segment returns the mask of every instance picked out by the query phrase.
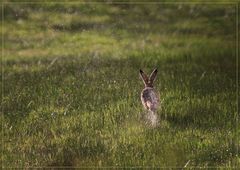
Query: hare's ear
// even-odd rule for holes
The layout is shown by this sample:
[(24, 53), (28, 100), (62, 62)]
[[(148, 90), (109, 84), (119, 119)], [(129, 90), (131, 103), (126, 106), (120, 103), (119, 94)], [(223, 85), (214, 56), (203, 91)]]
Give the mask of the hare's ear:
[(152, 84), (156, 78), (157, 72), (158, 72), (157, 69), (154, 69), (150, 76), (150, 83)]
[(145, 85), (147, 84), (148, 80), (148, 78), (146, 74), (140, 69), (140, 75)]

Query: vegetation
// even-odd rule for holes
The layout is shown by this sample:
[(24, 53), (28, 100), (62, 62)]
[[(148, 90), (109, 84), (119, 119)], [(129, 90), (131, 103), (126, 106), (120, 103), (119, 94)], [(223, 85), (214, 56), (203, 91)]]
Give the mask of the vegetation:
[[(2, 4), (1, 14), (3, 18), (1, 32), (3, 40), (1, 51), (3, 51), (1, 80), (2, 92), (1, 113), (3, 149), (2, 162), (3, 167), (26, 167), (61, 166), (84, 167), (190, 167), (207, 167), (230, 168), (237, 167), (240, 161), (238, 149), (239, 145), (237, 123), (237, 89), (236, 66), (237, 61), (236, 50), (236, 7), (235, 3), (219, 4), (203, 4), (195, 3), (191, 4), (169, 3), (162, 4), (76, 3), (8, 3)], [(159, 70), (155, 86), (161, 97), (161, 109), (157, 112), (161, 118), (160, 125), (154, 128), (148, 125), (143, 117), (145, 113), (140, 100), (140, 93), (144, 86), (139, 76), (139, 68), (149, 73), (155, 68)]]

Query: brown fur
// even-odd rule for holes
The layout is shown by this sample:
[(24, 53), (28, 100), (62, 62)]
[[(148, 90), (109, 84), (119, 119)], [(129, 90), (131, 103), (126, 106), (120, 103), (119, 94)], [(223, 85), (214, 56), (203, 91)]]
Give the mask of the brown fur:
[(141, 96), (141, 100), (144, 107), (148, 110), (154, 112), (157, 110), (159, 103), (159, 98), (153, 87), (153, 83), (156, 78), (157, 73), (157, 69), (154, 69), (149, 78), (148, 77), (141, 69), (140, 71), (140, 75), (144, 83), (145, 87), (142, 91)]

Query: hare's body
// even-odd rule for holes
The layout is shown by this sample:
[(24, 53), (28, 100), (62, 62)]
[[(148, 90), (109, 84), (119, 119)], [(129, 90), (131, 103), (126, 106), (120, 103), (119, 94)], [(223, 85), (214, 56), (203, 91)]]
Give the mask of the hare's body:
[(150, 111), (155, 112), (157, 110), (159, 103), (159, 98), (157, 94), (156, 93), (153, 88), (149, 87), (145, 87), (147, 88), (144, 88), (141, 94), (141, 99), (142, 103), (145, 108), (146, 109)]
[(140, 75), (143, 80), (144, 84), (145, 84), (145, 88), (142, 90), (141, 95), (141, 100), (144, 107), (146, 109), (149, 111), (147, 116), (149, 120), (150, 120), (152, 125), (155, 126), (158, 124), (158, 118), (156, 113), (157, 109), (159, 106), (159, 97), (157, 93), (155, 91), (153, 87), (153, 83), (156, 77), (157, 71), (157, 69), (155, 69), (151, 74), (149, 78), (141, 69), (140, 71)]

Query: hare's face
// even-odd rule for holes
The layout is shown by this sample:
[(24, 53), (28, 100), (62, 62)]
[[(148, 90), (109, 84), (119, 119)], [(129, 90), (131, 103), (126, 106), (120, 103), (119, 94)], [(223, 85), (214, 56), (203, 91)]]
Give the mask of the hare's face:
[(153, 83), (156, 78), (157, 73), (157, 69), (154, 69), (149, 78), (140, 68), (140, 75), (145, 85), (145, 87), (149, 87), (153, 88)]

